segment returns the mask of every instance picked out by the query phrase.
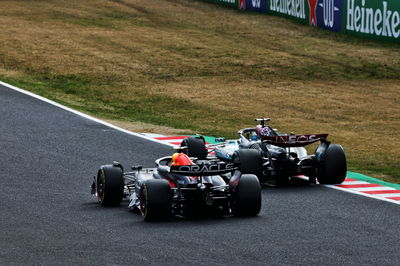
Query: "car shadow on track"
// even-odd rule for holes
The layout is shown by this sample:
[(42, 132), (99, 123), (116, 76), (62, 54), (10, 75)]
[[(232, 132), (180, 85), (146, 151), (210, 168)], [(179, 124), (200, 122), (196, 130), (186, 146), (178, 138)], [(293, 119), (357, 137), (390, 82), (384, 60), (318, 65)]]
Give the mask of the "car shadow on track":
[(253, 221), (261, 218), (261, 216), (249, 217), (235, 217), (231, 214), (227, 215), (220, 215), (206, 214), (188, 218), (177, 215), (163, 220), (151, 222), (145, 222), (140, 214), (136, 213), (132, 211), (127, 208), (128, 204), (128, 201), (123, 201), (120, 206), (110, 207), (104, 207), (100, 206), (97, 202), (85, 202), (80, 204), (80, 210), (87, 213), (91, 213), (94, 217), (99, 216), (105, 216), (112, 217), (122, 223), (124, 227), (137, 226), (141, 226), (141, 224), (151, 227), (155, 225), (157, 226), (164, 225), (168, 227), (172, 224), (179, 224), (179, 226), (186, 224), (189, 226), (203, 224), (216, 224), (225, 223), (231, 221)]
[(278, 186), (276, 186), (269, 184), (262, 184), (262, 188), (263, 190), (268, 189), (272, 189), (284, 191), (287, 190), (292, 190), (293, 188), (307, 190), (315, 188), (321, 186), (318, 184), (310, 183), (307, 179), (299, 178), (291, 178), (286, 184)]
[[(232, 215), (204, 215), (188, 218), (177, 216), (171, 217), (171, 218), (155, 222), (145, 222), (141, 215), (133, 212), (128, 209), (128, 200), (123, 200), (120, 206), (112, 207), (101, 207), (96, 200), (86, 202), (80, 204), (80, 209), (85, 212), (89, 212), (95, 216), (107, 216), (112, 217), (125, 228), (133, 227), (146, 227), (161, 226), (169, 227), (172, 225), (177, 225), (187, 227), (209, 224), (210, 225), (216, 225), (224, 223), (228, 224), (235, 223), (249, 223), (258, 222), (266, 218), (261, 215), (253, 217), (235, 217)], [(270, 193), (276, 195), (280, 194), (301, 193), (308, 193), (321, 186), (317, 184), (310, 184), (307, 180), (299, 179), (292, 179), (287, 185), (279, 187), (262, 186), (263, 200), (264, 204), (269, 200), (268, 196)]]

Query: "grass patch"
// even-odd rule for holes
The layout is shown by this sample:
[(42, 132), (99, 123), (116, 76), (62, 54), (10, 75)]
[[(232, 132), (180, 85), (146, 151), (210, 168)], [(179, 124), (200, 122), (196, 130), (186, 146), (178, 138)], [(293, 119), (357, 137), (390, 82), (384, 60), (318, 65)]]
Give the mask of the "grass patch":
[(330, 141), (344, 145), (348, 157), (350, 169), (400, 183), (400, 149), (396, 137), (400, 124), (398, 92), (400, 88), (400, 45), (380, 42), (325, 31), (278, 17), (237, 11), (197, 1), (181, 0), (157, 0), (83, 1), (73, 0), (67, 1), (4, 1), (0, 27), (3, 36), (0, 40), (0, 79), (95, 116), (124, 121), (135, 121), (178, 128), (209, 135), (235, 137), (238, 129), (254, 125), (253, 118), (261, 116), (273, 117), (272, 125), (281, 131), (301, 133), (330, 133)]

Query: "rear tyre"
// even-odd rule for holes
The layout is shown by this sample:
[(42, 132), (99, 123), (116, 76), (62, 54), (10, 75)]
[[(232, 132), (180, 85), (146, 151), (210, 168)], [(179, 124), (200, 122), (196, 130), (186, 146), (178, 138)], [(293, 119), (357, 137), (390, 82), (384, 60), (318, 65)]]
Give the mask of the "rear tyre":
[(261, 187), (257, 177), (251, 174), (245, 174), (241, 176), (241, 177), (238, 185), (234, 188), (234, 191), (232, 192), (231, 209), (234, 216), (254, 216), (258, 215), (261, 209)]
[(170, 185), (167, 180), (161, 179), (150, 179), (145, 182), (142, 186), (140, 196), (140, 209), (145, 221), (155, 221), (165, 219), (171, 216), (172, 201), (172, 197)]
[(123, 172), (120, 167), (116, 167), (112, 165), (105, 165), (101, 166), (98, 172), (96, 180), (96, 191), (98, 198), (99, 203), (103, 206), (116, 206), (120, 204), (123, 198), (124, 186)]
[(187, 147), (183, 152), (189, 156), (190, 157), (195, 157), (200, 160), (205, 160), (207, 156), (208, 152), (206, 147), (205, 145), (205, 141), (203, 137), (189, 137), (187, 138), (186, 138), (182, 141), (181, 146)]
[(235, 156), (237, 159), (239, 163), (239, 170), (240, 170), (242, 174), (251, 174), (255, 175), (260, 179), (262, 178), (263, 174), (263, 162), (261, 154), (259, 150), (251, 149), (240, 149), (235, 152)]
[(341, 145), (335, 144), (330, 144), (328, 148), (325, 153), (323, 160), (319, 164), (317, 171), (317, 178), (320, 184), (339, 184), (343, 182), (346, 176), (347, 169), (347, 165), (346, 158), (344, 151)]

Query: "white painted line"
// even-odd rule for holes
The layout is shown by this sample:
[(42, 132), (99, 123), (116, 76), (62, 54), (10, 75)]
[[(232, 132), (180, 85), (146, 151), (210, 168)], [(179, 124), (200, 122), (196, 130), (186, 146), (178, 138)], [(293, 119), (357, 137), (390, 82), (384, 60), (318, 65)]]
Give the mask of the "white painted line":
[(165, 137), (165, 135), (158, 134), (152, 133), (139, 133), (145, 136), (147, 136), (153, 138), (161, 137)]
[(386, 198), (391, 197), (400, 197), (400, 193), (389, 193), (385, 194), (373, 194), (377, 196)]
[(389, 202), (394, 203), (398, 205), (400, 205), (400, 201), (395, 200), (382, 197), (378, 197), (378, 196), (372, 194), (368, 194), (353, 190), (348, 190), (350, 189), (343, 188), (333, 185), (322, 185), (326, 187), (335, 189), (350, 193), (360, 195), (362, 196), (376, 199)]
[(66, 111), (70, 112), (82, 117), (104, 125), (119, 131), (141, 138), (154, 142), (170, 146), (174, 146), (174, 145), (166, 143), (150, 137), (137, 133), (132, 132), (116, 126), (114, 125), (93, 117), (91, 116), (75, 110), (43, 97), (33, 93), (16, 87), (6, 83), (0, 81), (0, 85), (32, 97), (52, 105), (62, 109)]
[(345, 181), (340, 184), (341, 185), (351, 185), (366, 184), (371, 184), (371, 183), (364, 181)]
[(351, 190), (354, 190), (362, 192), (368, 191), (372, 191), (389, 190), (393, 190), (393, 188), (389, 187), (385, 187), (382, 186), (378, 187), (371, 187), (355, 188), (351, 188)]
[[(165, 145), (172, 146), (176, 146), (169, 143), (167, 143), (139, 133), (135, 133), (121, 128), (93, 117), (89, 115), (83, 113), (72, 109), (65, 106), (43, 97), (28, 91), (24, 90), (1, 81), (0, 80), (0, 85), (21, 93), (32, 97), (67, 111), (100, 124), (104, 125), (127, 134), (148, 140), (154, 142)], [(359, 195), (385, 201), (394, 203), (400, 205), (400, 201), (389, 199), (381, 196), (387, 194), (381, 194), (380, 193), (381, 197), (375, 195), (363, 193), (358, 191), (340, 187), (333, 185), (323, 185), (323, 186)], [(390, 197), (394, 197), (398, 194), (392, 193)]]

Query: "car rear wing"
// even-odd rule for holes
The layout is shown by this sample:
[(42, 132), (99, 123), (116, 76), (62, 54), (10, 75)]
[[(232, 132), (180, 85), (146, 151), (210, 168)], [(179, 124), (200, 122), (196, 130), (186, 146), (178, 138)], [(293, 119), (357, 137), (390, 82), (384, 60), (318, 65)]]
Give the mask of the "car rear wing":
[(308, 135), (297, 135), (275, 136), (263, 136), (261, 140), (265, 143), (270, 144), (281, 147), (300, 147), (308, 145), (314, 143), (318, 141), (326, 141), (328, 134), (312, 134)]
[(238, 166), (232, 163), (227, 163), (217, 162), (219, 163), (205, 164), (182, 165), (180, 166), (171, 166), (170, 168), (170, 172), (176, 174), (187, 176), (209, 176), (225, 174), (229, 173), (238, 169)]

